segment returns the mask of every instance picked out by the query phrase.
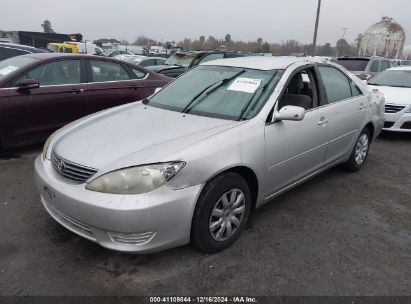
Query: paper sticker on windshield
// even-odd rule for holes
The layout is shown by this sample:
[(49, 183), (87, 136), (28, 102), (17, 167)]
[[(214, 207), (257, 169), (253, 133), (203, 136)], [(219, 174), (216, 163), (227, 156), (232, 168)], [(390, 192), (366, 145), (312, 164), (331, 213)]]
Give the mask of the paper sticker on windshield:
[(262, 81), (261, 79), (253, 79), (249, 78), (239, 77), (227, 88), (227, 90), (244, 92), (247, 93), (254, 93), (260, 85)]
[(0, 74), (5, 75), (7, 75), (18, 69), (18, 67), (12, 66), (8, 66), (2, 69), (0, 69)]

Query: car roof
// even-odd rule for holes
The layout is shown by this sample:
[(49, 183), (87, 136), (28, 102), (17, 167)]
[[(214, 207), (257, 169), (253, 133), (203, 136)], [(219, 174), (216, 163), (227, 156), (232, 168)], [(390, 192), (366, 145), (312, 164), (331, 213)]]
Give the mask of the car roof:
[(270, 57), (260, 56), (251, 56), (247, 57), (239, 57), (224, 59), (220, 59), (206, 62), (200, 65), (221, 66), (239, 67), (246, 68), (263, 70), (267, 70), (286, 69), (290, 65), (294, 63), (302, 62), (313, 63), (330, 63), (326, 59), (313, 57), (303, 57), (281, 56), (274, 56)]
[(0, 47), (12, 48), (15, 49), (27, 51), (34, 53), (46, 53), (47, 51), (33, 47), (29, 46), (22, 45), (9, 43), (0, 43)]
[(400, 71), (411, 71), (411, 66), (402, 66), (400, 67), (395, 67), (387, 69), (387, 70)]
[(107, 58), (103, 56), (98, 56), (86, 54), (82, 54), (62, 53), (53, 53), (47, 52), (45, 53), (39, 53), (23, 55), (21, 56), (27, 56), (41, 60), (44, 60), (52, 58), (71, 58), (75, 57), (84, 58)]

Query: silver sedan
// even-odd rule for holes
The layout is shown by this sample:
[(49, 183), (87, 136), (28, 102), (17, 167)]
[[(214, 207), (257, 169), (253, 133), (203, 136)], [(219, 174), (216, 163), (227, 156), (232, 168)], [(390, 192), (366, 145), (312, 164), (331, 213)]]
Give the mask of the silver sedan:
[(189, 71), (146, 100), (106, 110), (79, 120), (59, 130), (47, 140), (42, 154), (35, 161), (36, 182), (44, 207), (55, 220), (68, 229), (107, 248), (123, 251), (145, 253), (191, 243), (206, 252), (216, 252), (231, 246), (243, 230), (250, 212), (288, 190), (331, 167), (343, 163), (347, 169), (354, 171), (361, 169), (367, 157), (371, 141), (380, 133), (383, 123), (384, 98), (377, 91), (370, 91), (360, 80), (339, 66), (317, 59), (285, 57), (244, 57), (207, 62)]

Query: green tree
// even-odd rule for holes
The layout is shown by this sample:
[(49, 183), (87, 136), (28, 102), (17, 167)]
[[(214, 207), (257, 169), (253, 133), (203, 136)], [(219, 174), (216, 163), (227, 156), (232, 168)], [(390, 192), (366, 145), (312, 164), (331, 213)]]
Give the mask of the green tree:
[(51, 23), (50, 21), (46, 19), (41, 25), (43, 29), (44, 33), (54, 33), (54, 29), (53, 31)]
[(347, 41), (344, 39), (342, 38), (338, 40), (336, 44), (337, 51), (337, 55), (339, 56), (343, 56), (348, 50), (349, 52), (349, 45)]

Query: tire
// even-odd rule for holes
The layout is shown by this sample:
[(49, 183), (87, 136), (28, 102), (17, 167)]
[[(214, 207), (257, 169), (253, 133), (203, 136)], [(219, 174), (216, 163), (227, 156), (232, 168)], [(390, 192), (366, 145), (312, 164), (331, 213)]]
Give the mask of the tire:
[[(191, 230), (191, 244), (203, 251), (209, 253), (215, 253), (223, 250), (231, 246), (244, 228), (250, 212), (251, 202), (251, 197), (248, 183), (237, 173), (230, 172), (219, 176), (209, 182), (203, 190), (197, 202), (196, 208), (194, 213)], [(231, 234), (229, 228), (231, 226)]]
[(367, 159), (370, 146), (371, 139), (370, 138), (370, 133), (368, 129), (369, 128), (364, 128), (361, 132), (355, 144), (352, 152), (349, 159), (345, 164), (344, 162), (344, 167), (348, 170), (354, 172), (359, 170), (363, 167), (366, 160)]

